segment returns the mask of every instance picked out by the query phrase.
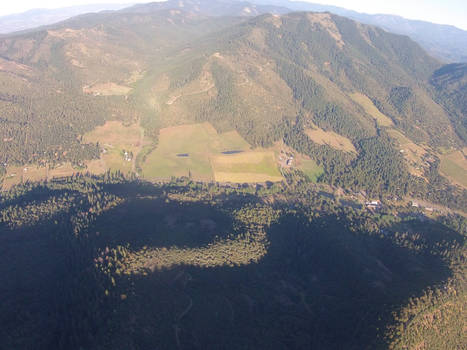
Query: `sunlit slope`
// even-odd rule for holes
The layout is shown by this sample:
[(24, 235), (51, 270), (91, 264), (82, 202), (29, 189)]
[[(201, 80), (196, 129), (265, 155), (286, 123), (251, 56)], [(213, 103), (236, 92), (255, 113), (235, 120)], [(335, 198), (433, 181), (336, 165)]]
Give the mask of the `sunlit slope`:
[[(220, 133), (235, 131), (254, 148), (267, 148), (279, 141), (287, 140), (287, 146), (312, 158), (324, 171), (323, 180), (344, 187), (365, 188), (371, 192), (398, 191), (392, 184), (399, 183), (408, 184), (410, 173), (425, 182), (427, 165), (411, 171), (410, 164), (399, 151), (396, 136), (401, 134), (417, 146), (427, 150), (428, 159), (436, 159), (440, 147), (459, 149), (465, 145), (455, 127), (455, 118), (440, 105), (442, 97), (434, 92), (428, 81), (440, 64), (409, 39), (327, 13), (296, 13), (285, 15), (261, 15), (257, 17), (211, 17), (193, 8), (159, 9), (150, 4), (137, 11), (86, 15), (49, 27), (0, 39), (0, 54), (4, 59), (1, 90), (5, 106), (1, 163), (11, 165), (71, 162), (75, 166), (85, 168), (90, 161), (101, 157), (103, 148), (81, 136), (110, 120), (139, 125), (144, 129), (146, 155), (156, 148), (161, 128), (208, 122)], [(319, 130), (319, 138), (306, 135), (308, 130)], [(376, 148), (382, 153), (370, 161)], [(373, 164), (381, 155), (389, 159)], [(18, 153), (19, 145), (25, 145), (24, 152)]]
[(80, 136), (111, 119), (135, 122), (143, 116), (153, 116), (153, 111), (141, 106), (130, 95), (135, 95), (134, 86), (156, 62), (166, 61), (168, 51), (180, 47), (207, 33), (235, 23), (237, 19), (212, 19), (199, 15), (188, 14), (180, 11), (164, 11), (134, 14), (124, 13), (104, 13), (83, 15), (58, 24), (23, 33), (18, 33), (0, 38), (0, 102), (2, 109), (0, 136), (2, 141), (1, 164), (20, 164), (70, 161), (78, 165), (89, 159), (99, 157), (99, 152), (94, 145), (80, 145)]
[[(424, 142), (434, 145), (456, 145), (459, 140), (445, 111), (433, 99), (426, 80), (440, 64), (407, 38), (393, 35), (371, 26), (365, 26), (346, 19), (328, 14), (297, 13), (283, 16), (263, 15), (209, 36), (174, 55), (168, 70), (161, 71), (159, 66), (155, 67), (153, 76), (147, 78), (143, 84), (153, 86), (146, 99), (160, 112), (161, 119), (173, 123), (174, 116), (180, 120), (208, 120), (221, 129), (236, 128), (250, 143), (265, 144), (280, 137), (274, 129), (286, 120), (292, 120), (299, 112), (318, 125), (356, 140), (376, 134), (375, 117), (380, 128), (395, 126), (417, 142)], [(364, 96), (365, 100), (356, 100), (354, 96)], [(160, 85), (165, 78), (166, 84)]]

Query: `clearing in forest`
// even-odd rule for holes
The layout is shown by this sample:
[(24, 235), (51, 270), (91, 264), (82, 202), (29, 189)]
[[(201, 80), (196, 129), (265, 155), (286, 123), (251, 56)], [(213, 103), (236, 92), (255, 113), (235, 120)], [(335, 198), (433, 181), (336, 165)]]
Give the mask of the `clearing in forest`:
[(440, 171), (442, 175), (443, 175), (453, 182), (467, 188), (467, 161), (465, 155), (460, 151), (457, 151), (441, 156)]
[(93, 173), (103, 173), (105, 168), (113, 171), (118, 170), (124, 173), (132, 172), (134, 166), (134, 162), (137, 154), (142, 146), (144, 136), (143, 129), (137, 124), (126, 126), (120, 121), (108, 121), (103, 125), (84, 135), (83, 140), (84, 143), (98, 143), (104, 150), (102, 155), (100, 161), (91, 161), (88, 165), (88, 170)]
[(48, 173), (48, 178), (50, 179), (55, 178), (66, 177), (71, 176), (76, 173), (81, 172), (81, 170), (73, 168), (72, 164), (70, 162), (58, 165), (53, 168), (49, 168)]
[(350, 97), (364, 109), (366, 113), (375, 119), (379, 125), (384, 126), (392, 126), (393, 124), (392, 120), (388, 117), (379, 111), (379, 110), (368, 97), (360, 93), (357, 92), (350, 94)]
[[(219, 134), (210, 123), (202, 123), (177, 126), (161, 129), (157, 148), (148, 155), (142, 166), (142, 174), (144, 178), (153, 180), (158, 179), (167, 179), (173, 176), (190, 176), (195, 179), (204, 181), (239, 182), (253, 182), (278, 181), (282, 179), (275, 163), (272, 151), (270, 159), (265, 164), (263, 158), (257, 155), (265, 152), (250, 151), (250, 146), (235, 130)], [(245, 161), (239, 162), (236, 156), (240, 156)], [(225, 172), (224, 176), (218, 172)]]
[(49, 179), (72, 176), (72, 175), (81, 171), (76, 169), (69, 163), (64, 163), (62, 164), (47, 168), (35, 165), (15, 166), (11, 166), (7, 168), (7, 172), (3, 180), (2, 189), (5, 190), (9, 189), (13, 186), (28, 181), (32, 182), (43, 181)]
[(331, 131), (326, 131), (317, 127), (316, 129), (310, 129), (306, 130), (307, 136), (314, 142), (321, 145), (327, 145), (337, 150), (348, 152), (357, 153), (356, 147), (352, 144), (351, 140), (343, 136)]
[(87, 94), (91, 94), (97, 96), (123, 96), (128, 94), (132, 89), (131, 87), (121, 85), (111, 82), (107, 83), (98, 83), (88, 86), (83, 87), (83, 92)]
[(27, 165), (23, 166), (8, 166), (6, 174), (3, 179), (2, 190), (8, 190), (13, 186), (21, 183), (22, 182), (30, 181), (32, 182), (45, 180), (47, 171), (45, 167), (39, 167), (35, 165)]
[(324, 173), (324, 169), (315, 162), (314, 160), (310, 159), (300, 159), (297, 163), (297, 167), (308, 177), (310, 181), (315, 182), (317, 182), (318, 178)]
[(396, 130), (392, 129), (388, 129), (388, 134), (398, 142), (400, 146), (400, 151), (403, 155), (406, 160), (408, 167), (410, 173), (415, 176), (422, 177), (424, 176), (424, 172), (428, 165), (424, 158), (428, 155), (427, 150), (423, 147), (414, 143), (400, 132)]

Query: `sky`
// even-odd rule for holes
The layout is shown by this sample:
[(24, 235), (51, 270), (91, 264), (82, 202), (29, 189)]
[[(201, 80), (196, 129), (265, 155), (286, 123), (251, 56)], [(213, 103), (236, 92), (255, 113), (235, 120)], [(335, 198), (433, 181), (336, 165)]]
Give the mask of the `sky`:
[[(342, 7), (360, 12), (373, 14), (374, 13), (394, 14), (411, 19), (417, 19), (437, 23), (454, 25), (467, 31), (467, 0), (309, 0), (312, 2)], [(150, 2), (142, 0), (81, 0), (25, 0), (5, 1), (3, 0), (0, 9), (0, 16), (24, 11), (35, 8), (57, 8), (77, 5), (103, 3), (127, 3)]]
[(414, 19), (423, 20), (435, 23), (454, 25), (462, 29), (467, 30), (467, 0), (320, 0), (316, 1), (310, 1), (329, 5), (333, 5), (365, 13), (374, 14), (389, 14), (398, 15), (410, 19)]

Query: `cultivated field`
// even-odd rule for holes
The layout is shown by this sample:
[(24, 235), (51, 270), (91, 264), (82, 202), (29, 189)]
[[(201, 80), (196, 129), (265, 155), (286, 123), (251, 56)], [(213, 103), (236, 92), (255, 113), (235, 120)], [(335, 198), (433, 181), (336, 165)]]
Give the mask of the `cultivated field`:
[(83, 136), (83, 141), (86, 143), (93, 143), (98, 142), (102, 144), (121, 145), (130, 147), (137, 144), (140, 140), (141, 133), (141, 128), (135, 124), (128, 126), (123, 125), (123, 123), (119, 121), (108, 121), (103, 125), (98, 127), (92, 131), (88, 133)]
[(31, 181), (31, 182), (44, 180), (46, 177), (46, 168), (42, 168), (37, 166), (28, 165), (20, 167), (14, 166), (10, 166), (7, 168), (7, 172), (3, 180), (2, 189), (6, 190), (22, 182)]
[(443, 175), (450, 179), (453, 182), (467, 188), (467, 161), (465, 155), (460, 151), (457, 151), (441, 156), (440, 171)]
[(270, 181), (272, 182), (281, 181), (282, 177), (279, 171), (278, 171), (274, 153), (271, 151), (253, 151), (251, 152), (247, 152), (227, 155), (223, 155), (212, 157), (212, 164), (215, 180), (219, 182), (250, 183)]
[(247, 150), (250, 146), (235, 132), (219, 135), (213, 127), (208, 123), (199, 124), (183, 125), (161, 129), (157, 148), (151, 152), (142, 166), (142, 174), (144, 178), (151, 179), (166, 179), (172, 176), (187, 176), (191, 174), (192, 177), (201, 180), (213, 180), (212, 169), (210, 163), (210, 155), (231, 149), (240, 150)]
[[(208, 123), (201, 123), (165, 128), (160, 131), (158, 146), (154, 151), (150, 153), (142, 166), (142, 176), (147, 179), (167, 179), (173, 176), (190, 176), (198, 180), (209, 181), (214, 180), (222, 182), (253, 182), (278, 181), (282, 179), (276, 165), (273, 152), (257, 151), (250, 151), (250, 146), (236, 131), (232, 131), (220, 134)], [(223, 152), (241, 152), (234, 154), (223, 154)]]
[(108, 169), (107, 168), (106, 162), (101, 158), (102, 159), (98, 159), (90, 161), (86, 163), (87, 168), (86, 171), (93, 174), (97, 175), (105, 173)]
[[(142, 170), (142, 177), (149, 180), (160, 180), (169, 179), (173, 176), (190, 176), (196, 180), (243, 183), (250, 183), (270, 181), (281, 181), (282, 177), (278, 169), (274, 152), (270, 150), (251, 150), (249, 145), (236, 131), (232, 131), (220, 134), (208, 123), (203, 123), (164, 128), (160, 132), (157, 148), (151, 152), (141, 166)], [(145, 146), (143, 129), (137, 125), (126, 126), (117, 121), (110, 121), (83, 136), (83, 143), (98, 143), (104, 150), (99, 159), (86, 162), (86, 170), (74, 169), (69, 162), (48, 170), (44, 167), (31, 166), (19, 167), (9, 167), (3, 181), (2, 189), (7, 189), (20, 182), (45, 180), (47, 178), (70, 176), (79, 172), (88, 172), (94, 174), (101, 174), (108, 170), (129, 173), (135, 171), (135, 163), (137, 155)], [(125, 150), (131, 157), (125, 156)]]
[(38, 181), (43, 181), (47, 179), (52, 179), (54, 178), (71, 176), (80, 171), (72, 167), (71, 163), (65, 163), (52, 168), (41, 167), (34, 165), (28, 165), (20, 167), (16, 166), (12, 166), (7, 168), (7, 172), (2, 185), (2, 189), (6, 190), (10, 188), (15, 185), (25, 182), (29, 181), (33, 182)]
[(321, 145), (327, 145), (337, 150), (347, 152), (358, 153), (355, 147), (349, 139), (343, 136), (331, 131), (325, 131), (319, 128), (314, 129), (310, 129), (306, 130), (307, 136), (314, 142)]
[(392, 126), (393, 124), (392, 120), (388, 117), (379, 111), (378, 109), (368, 97), (360, 93), (357, 92), (350, 94), (350, 97), (364, 109), (366, 113), (373, 117), (377, 121), (379, 125), (384, 126)]

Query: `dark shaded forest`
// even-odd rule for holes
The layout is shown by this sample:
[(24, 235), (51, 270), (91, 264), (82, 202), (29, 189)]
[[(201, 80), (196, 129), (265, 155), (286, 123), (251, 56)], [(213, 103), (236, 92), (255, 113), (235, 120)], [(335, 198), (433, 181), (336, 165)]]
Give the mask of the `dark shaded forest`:
[[(464, 218), (453, 216), (429, 219), (415, 209), (386, 207), (378, 213), (342, 205), (299, 177), (290, 178), (285, 185), (223, 187), (213, 183), (195, 183), (188, 179), (175, 179), (170, 183), (159, 185), (125, 179), (118, 174), (107, 174), (99, 178), (82, 176), (16, 187), (2, 195), (0, 203), (1, 277), (0, 348), (11, 349), (236, 349), (301, 349), (310, 347), (324, 349), (400, 349), (419, 340), (427, 304), (433, 309), (448, 302), (455, 306), (465, 293), (465, 242), (467, 225)], [(453, 316), (459, 313), (446, 312), (442, 331), (426, 338), (432, 348), (454, 348), (461, 345), (462, 320)], [(422, 321), (408, 323), (414, 313)]]

